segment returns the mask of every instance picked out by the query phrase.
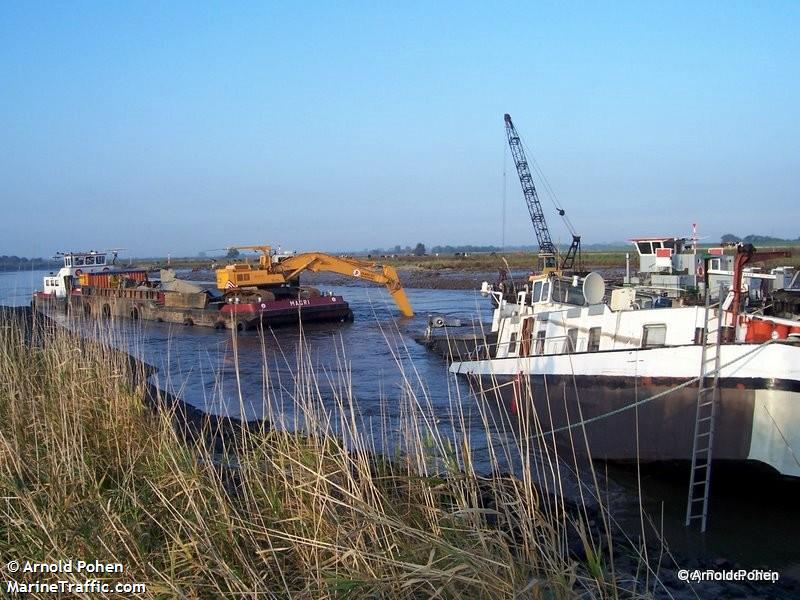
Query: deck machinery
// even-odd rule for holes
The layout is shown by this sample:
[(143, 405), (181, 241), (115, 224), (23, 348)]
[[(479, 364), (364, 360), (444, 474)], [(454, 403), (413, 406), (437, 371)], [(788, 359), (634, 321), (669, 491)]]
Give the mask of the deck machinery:
[(303, 271), (328, 272), (385, 285), (403, 316), (409, 317), (413, 316), (413, 311), (401, 283), (396, 271), (393, 267), (350, 257), (339, 257), (318, 252), (312, 252), (280, 257), (267, 245), (235, 246), (235, 250), (253, 250), (259, 252), (259, 260), (257, 266), (248, 262), (229, 265), (216, 271), (217, 288), (225, 292), (226, 297), (237, 303), (248, 302), (255, 296), (264, 297), (264, 294), (274, 294), (276, 298), (283, 294), (285, 290), (297, 290), (299, 286), (299, 276)]

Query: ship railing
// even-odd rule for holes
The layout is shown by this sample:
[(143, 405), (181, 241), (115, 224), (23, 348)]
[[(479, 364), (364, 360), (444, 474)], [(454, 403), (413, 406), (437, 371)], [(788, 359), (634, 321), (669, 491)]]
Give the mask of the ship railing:
[(530, 337), (528, 343), (528, 352), (520, 353), (527, 341), (518, 339), (511, 341), (478, 344), (474, 350), (468, 354), (468, 360), (488, 360), (497, 357), (497, 351), (502, 348), (510, 349), (515, 348), (514, 356), (509, 352), (509, 358), (560, 354), (577, 352), (573, 340), (567, 335), (556, 335), (542, 338)]

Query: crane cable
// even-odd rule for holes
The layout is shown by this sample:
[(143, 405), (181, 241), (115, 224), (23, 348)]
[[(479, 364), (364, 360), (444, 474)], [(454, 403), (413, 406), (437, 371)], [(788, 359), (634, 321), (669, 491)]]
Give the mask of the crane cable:
[(566, 212), (544, 173), (538, 164), (533, 154), (520, 136), (520, 142), (524, 149), (526, 158), (529, 157), (530, 163), (542, 184), (542, 188), (548, 198), (556, 209), (569, 231), (574, 236), (578, 234), (569, 218), (566, 216)]
[(501, 245), (502, 251), (505, 251), (506, 227), (506, 210), (507, 188), (507, 158), (509, 150), (507, 140), (504, 139), (503, 167), (502, 176), (503, 176), (502, 191), (502, 218)]

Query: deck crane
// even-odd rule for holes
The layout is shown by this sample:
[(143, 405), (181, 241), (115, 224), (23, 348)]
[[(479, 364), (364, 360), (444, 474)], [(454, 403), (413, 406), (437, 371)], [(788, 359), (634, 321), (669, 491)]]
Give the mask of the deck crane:
[[(521, 140), (514, 126), (510, 114), (504, 114), (504, 120), (509, 146), (516, 166), (522, 189), (528, 208), (539, 246), (540, 270), (545, 273), (559, 270), (563, 271), (573, 269), (576, 257), (580, 255), (580, 237), (573, 228), (563, 208), (557, 206), (558, 213), (564, 220), (572, 236), (572, 243), (565, 255), (561, 256), (551, 238), (544, 214), (524, 151)], [(561, 261), (559, 266), (559, 257)]]

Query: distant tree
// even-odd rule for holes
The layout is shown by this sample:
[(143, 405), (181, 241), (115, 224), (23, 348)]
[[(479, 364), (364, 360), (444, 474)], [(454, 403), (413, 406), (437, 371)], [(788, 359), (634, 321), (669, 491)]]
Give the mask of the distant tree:
[(732, 234), (728, 233), (729, 234), (724, 234), (721, 238), (721, 244), (735, 244), (741, 241), (741, 238)]
[(400, 254), (402, 251), (402, 249), (400, 245), (395, 245), (393, 251), (394, 254)]
[(421, 243), (417, 243), (414, 249), (413, 254), (416, 256), (424, 256), (426, 253), (425, 245)]
[(206, 258), (207, 254), (205, 251), (201, 251), (198, 253), (198, 257), (201, 258)]
[(235, 248), (230, 248), (227, 253), (227, 258), (237, 258), (241, 255), (240, 254), (239, 250)]

